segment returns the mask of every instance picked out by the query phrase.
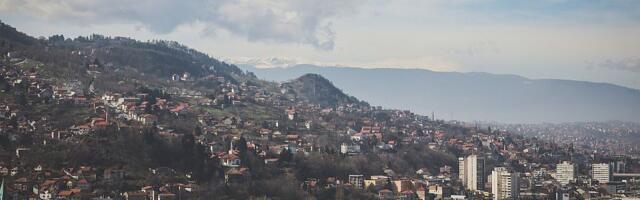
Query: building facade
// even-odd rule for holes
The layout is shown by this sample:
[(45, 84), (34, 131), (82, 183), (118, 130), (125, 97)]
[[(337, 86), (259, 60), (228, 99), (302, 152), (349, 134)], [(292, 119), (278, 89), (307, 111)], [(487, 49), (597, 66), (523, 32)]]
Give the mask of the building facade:
[(520, 187), (519, 174), (514, 172), (509, 172), (506, 168), (502, 167), (497, 167), (492, 171), (491, 178), (491, 183), (492, 187), (491, 187), (493, 198), (494, 200), (517, 199), (519, 196)]
[(463, 184), (463, 186), (469, 190), (474, 191), (480, 191), (484, 190), (485, 177), (485, 159), (476, 155), (471, 155), (464, 158), (459, 158), (459, 169), (460, 179)]
[(575, 168), (573, 164), (568, 161), (563, 161), (563, 162), (557, 165), (556, 172), (556, 180), (563, 186), (564, 186), (568, 184), (573, 181), (574, 181), (575, 175)]
[(600, 184), (607, 183), (611, 180), (612, 173), (610, 165), (605, 163), (600, 163), (598, 164), (593, 164), (592, 167), (592, 179), (597, 180)]
[(354, 187), (352, 188), (359, 189), (364, 189), (364, 176), (362, 175), (349, 175), (349, 183)]

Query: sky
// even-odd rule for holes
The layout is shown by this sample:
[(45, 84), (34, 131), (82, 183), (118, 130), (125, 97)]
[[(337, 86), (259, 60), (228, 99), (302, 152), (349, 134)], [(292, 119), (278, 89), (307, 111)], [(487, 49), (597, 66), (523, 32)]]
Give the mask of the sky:
[(73, 37), (95, 33), (112, 36), (123, 36), (141, 40), (163, 39), (176, 41), (220, 59), (236, 62), (267, 58), (286, 63), (304, 63), (331, 66), (344, 66), (374, 68), (418, 68), (439, 71), (482, 72), (519, 75), (531, 78), (549, 78), (605, 82), (640, 89), (640, 1), (634, 0), (378, 0), (193, 0), (185, 1), (155, 0), (0, 0), (0, 20), (34, 36), (47, 36), (58, 34)]

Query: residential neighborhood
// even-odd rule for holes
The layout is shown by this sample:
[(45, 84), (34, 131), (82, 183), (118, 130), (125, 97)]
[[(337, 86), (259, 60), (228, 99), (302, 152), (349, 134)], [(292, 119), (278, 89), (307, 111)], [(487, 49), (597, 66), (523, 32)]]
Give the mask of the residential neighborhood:
[[(629, 199), (640, 197), (640, 166), (637, 146), (622, 142), (624, 137), (590, 140), (590, 136), (575, 135), (525, 134), (508, 127), (439, 119), (434, 116), (423, 116), (407, 110), (384, 108), (350, 97), (320, 75), (308, 74), (284, 83), (264, 81), (225, 63), (221, 63), (207, 56), (203, 62), (192, 49), (161, 41), (142, 42), (97, 36), (57, 41), (53, 38), (36, 40), (52, 50), (56, 46), (62, 54), (54, 54), (51, 63), (36, 60), (41, 50), (13, 50), (3, 44), (0, 66), (0, 199), (68, 200), (75, 199), (107, 200), (112, 199), (138, 200), (225, 199), (389, 199), (412, 200), (441, 199)], [(194, 66), (158, 70), (122, 64), (116, 58), (126, 57), (128, 48), (136, 48), (140, 51), (168, 51), (195, 60), (187, 63)], [(59, 60), (80, 60), (76, 67), (86, 68), (75, 76), (60, 77), (54, 65)], [(636, 127), (614, 133), (637, 137), (640, 132)]]

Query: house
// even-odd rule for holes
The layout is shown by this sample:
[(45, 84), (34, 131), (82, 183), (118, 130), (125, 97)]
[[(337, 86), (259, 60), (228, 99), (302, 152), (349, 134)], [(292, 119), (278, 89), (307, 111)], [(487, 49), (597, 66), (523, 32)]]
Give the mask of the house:
[(28, 191), (30, 185), (29, 185), (30, 183), (26, 177), (21, 177), (23, 178), (19, 178), (14, 181), (13, 187), (15, 190), (23, 192)]
[(171, 109), (170, 108), (170, 112), (176, 115), (185, 114), (187, 111), (189, 107), (190, 106), (186, 103), (180, 103), (175, 107)]
[(107, 127), (108, 125), (108, 123), (106, 119), (102, 118), (92, 118), (91, 123), (91, 127), (95, 128), (96, 129), (103, 129)]
[(70, 132), (76, 135), (85, 135), (89, 133), (90, 131), (90, 126), (85, 124), (86, 125), (74, 125), (71, 127), (69, 129)]
[(168, 177), (175, 176), (177, 172), (173, 169), (168, 167), (159, 167), (155, 169), (152, 169), (151, 171), (152, 173), (161, 176), (166, 176)]
[(364, 189), (364, 176), (362, 175), (349, 175), (349, 183), (354, 187), (352, 188), (359, 189)]
[(288, 114), (287, 115), (288, 119), (290, 120), (294, 120), (295, 118), (296, 112), (295, 108), (290, 108), (284, 111)]
[(400, 192), (409, 191), (413, 189), (413, 183), (408, 179), (402, 179), (400, 180), (396, 180), (392, 181), (395, 191)]
[(16, 157), (20, 158), (20, 156), (25, 154), (26, 152), (30, 151), (30, 148), (18, 148), (14, 151), (16, 151)]
[(175, 194), (166, 192), (167, 193), (162, 193), (157, 195), (157, 200), (175, 200), (177, 199)]
[(444, 193), (443, 194), (443, 190), (444, 190), (442, 185), (429, 185), (428, 188), (428, 193), (436, 196), (436, 198), (442, 198)]
[(126, 174), (125, 170), (114, 168), (109, 168), (105, 170), (104, 169), (103, 177), (105, 180), (110, 181), (116, 181), (124, 179), (124, 178), (126, 175)]
[(340, 151), (342, 154), (353, 155), (359, 154), (361, 152), (360, 145), (356, 144), (350, 144), (342, 143), (340, 147)]
[(361, 133), (356, 133), (352, 135), (351, 138), (352, 141), (361, 141), (363, 138), (363, 134)]
[(68, 200), (66, 199), (71, 199), (72, 195), (74, 195), (74, 192), (70, 190), (64, 190), (59, 192), (58, 191), (57, 199), (63, 199)]
[(158, 121), (158, 117), (152, 114), (143, 114), (141, 118), (141, 123), (146, 126), (150, 126), (157, 122)]
[(297, 140), (298, 142), (299, 136), (295, 134), (294, 134), (290, 134), (286, 136), (286, 142), (295, 143)]
[(74, 96), (72, 100), (75, 105), (89, 105), (90, 102), (86, 97), (82, 96)]
[(417, 173), (415, 174), (420, 175), (431, 175), (431, 172), (430, 174), (429, 169), (425, 168), (421, 168), (415, 172)]
[(421, 200), (426, 200), (427, 198), (427, 194), (428, 194), (424, 187), (420, 186), (421, 187), (417, 187), (415, 193), (416, 194), (418, 199)]
[(137, 191), (133, 192), (125, 192), (124, 195), (125, 200), (148, 200), (148, 196), (147, 193), (140, 191)]
[(314, 178), (308, 178), (303, 184), (303, 189), (306, 191), (316, 191), (318, 184), (318, 179)]
[(396, 198), (396, 199), (401, 200), (417, 200), (418, 198), (416, 194), (412, 191), (411, 190), (407, 190), (407, 191), (400, 192)]
[(190, 73), (186, 72), (184, 72), (182, 76), (180, 78), (181, 81), (189, 81), (191, 78)]
[(180, 75), (176, 74), (172, 74), (171, 76), (171, 80), (174, 81), (179, 81), (180, 79)]
[(50, 135), (51, 137), (51, 139), (61, 139), (66, 138), (69, 134), (69, 132), (67, 131), (53, 130), (55, 131), (52, 131)]
[(388, 183), (390, 179), (388, 178), (390, 177), (379, 175), (375, 175), (377, 176), (371, 176), (370, 179), (368, 179), (364, 180), (365, 188), (366, 188), (379, 185), (384, 185)]
[(41, 200), (49, 200), (53, 199), (53, 194), (48, 191), (49, 190), (45, 190), (41, 192), (40, 192), (38, 196)]
[(225, 172), (225, 182), (228, 183), (242, 183), (249, 180), (250, 176), (248, 168), (231, 168)]
[(148, 196), (147, 198), (148, 200), (152, 200), (156, 199), (159, 188), (155, 186), (151, 186), (147, 185), (149, 186), (145, 186), (140, 189), (141, 192), (146, 194)]
[(277, 163), (279, 159), (277, 158), (266, 158), (268, 159), (264, 159), (264, 162), (266, 165), (275, 164)]
[(20, 168), (16, 167), (15, 167), (11, 169), (10, 175), (13, 176), (18, 175), (16, 174), (20, 173)]
[(86, 179), (82, 179), (77, 182), (77, 187), (81, 189), (82, 190), (89, 190), (91, 189), (91, 185)]
[(9, 169), (7, 167), (1, 166), (0, 167), (0, 174), (1, 176), (5, 176), (9, 174)]
[(384, 199), (389, 200), (395, 199), (395, 197), (393, 191), (392, 191), (388, 189), (383, 189), (379, 191), (378, 192), (378, 198), (381, 199), (386, 200)]
[(225, 117), (222, 121), (223, 124), (229, 126), (233, 125), (237, 125), (243, 122), (242, 121), (240, 118), (236, 117)]
[(43, 169), (42, 165), (36, 165), (38, 166), (34, 167), (34, 171), (37, 172), (41, 172)]
[(237, 155), (233, 154), (226, 154), (222, 156), (221, 161), (223, 166), (228, 167), (239, 167), (241, 163), (241, 161), (239, 157)]

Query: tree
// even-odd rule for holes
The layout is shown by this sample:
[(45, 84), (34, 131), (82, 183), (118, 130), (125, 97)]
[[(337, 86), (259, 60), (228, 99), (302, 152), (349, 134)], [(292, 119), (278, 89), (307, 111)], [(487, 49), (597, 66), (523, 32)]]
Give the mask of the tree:
[(237, 148), (240, 153), (241, 154), (245, 154), (247, 151), (248, 150), (246, 138), (245, 140), (244, 136), (241, 136), (237, 143), (239, 143), (235, 146), (237, 146)]
[(196, 126), (194, 130), (194, 135), (199, 136), (203, 135), (202, 134), (202, 128), (200, 126)]
[(189, 155), (193, 153), (195, 143), (195, 139), (193, 135), (194, 134), (184, 134), (181, 141), (182, 147), (182, 149), (186, 154), (190, 154)]
[(279, 160), (278, 160), (281, 165), (283, 164), (287, 164), (292, 161), (293, 154), (292, 153), (288, 148), (284, 148), (280, 153), (279, 158)]

